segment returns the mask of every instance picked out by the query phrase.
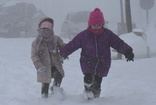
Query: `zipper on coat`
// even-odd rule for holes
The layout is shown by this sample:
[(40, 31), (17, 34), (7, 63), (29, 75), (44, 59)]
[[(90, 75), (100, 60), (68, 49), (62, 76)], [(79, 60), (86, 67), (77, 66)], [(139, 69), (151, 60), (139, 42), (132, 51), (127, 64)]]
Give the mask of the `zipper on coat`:
[(96, 70), (98, 66), (100, 60), (99, 59), (98, 55), (97, 42), (97, 37), (95, 35), (95, 39), (96, 51), (96, 56), (98, 60), (95, 67), (94, 72), (95, 70), (95, 76), (96, 74)]

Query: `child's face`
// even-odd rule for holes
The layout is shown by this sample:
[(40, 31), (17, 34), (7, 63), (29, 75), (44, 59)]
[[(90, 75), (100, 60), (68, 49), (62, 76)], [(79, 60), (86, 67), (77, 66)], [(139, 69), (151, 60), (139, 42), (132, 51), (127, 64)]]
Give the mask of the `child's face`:
[(40, 26), (40, 28), (46, 28), (51, 30), (53, 26), (53, 24), (51, 22), (47, 21), (43, 21)]
[(94, 29), (98, 29), (102, 28), (103, 25), (97, 24), (93, 25), (91, 25), (91, 28)]

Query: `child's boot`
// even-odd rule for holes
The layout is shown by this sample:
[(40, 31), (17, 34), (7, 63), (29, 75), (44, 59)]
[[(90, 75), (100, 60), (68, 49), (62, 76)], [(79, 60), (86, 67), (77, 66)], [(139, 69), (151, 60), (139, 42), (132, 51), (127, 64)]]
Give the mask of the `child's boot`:
[(41, 94), (42, 96), (40, 97), (44, 98), (48, 98), (48, 96), (49, 84), (47, 83), (42, 83), (42, 87)]

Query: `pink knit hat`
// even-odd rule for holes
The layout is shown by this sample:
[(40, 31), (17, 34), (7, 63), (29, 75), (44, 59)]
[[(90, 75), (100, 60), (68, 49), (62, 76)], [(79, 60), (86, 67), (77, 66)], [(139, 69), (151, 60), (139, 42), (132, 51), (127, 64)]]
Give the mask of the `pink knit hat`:
[(88, 22), (88, 26), (94, 25), (97, 24), (104, 25), (105, 24), (105, 20), (104, 19), (103, 14), (99, 8), (95, 8), (94, 11), (91, 12), (89, 18)]
[(40, 26), (40, 28), (47, 28), (51, 30), (52, 28), (52, 23), (48, 21), (43, 21)]

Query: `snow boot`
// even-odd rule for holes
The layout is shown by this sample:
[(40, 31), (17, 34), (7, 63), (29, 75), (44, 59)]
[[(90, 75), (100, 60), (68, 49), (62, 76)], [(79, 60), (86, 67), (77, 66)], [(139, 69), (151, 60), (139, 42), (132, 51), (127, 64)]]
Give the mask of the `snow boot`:
[(86, 82), (84, 86), (85, 88), (83, 95), (84, 99), (89, 100), (94, 98), (94, 95), (91, 89), (91, 85), (93, 84), (86, 84)]
[(99, 98), (101, 91), (101, 87), (102, 77), (95, 76), (95, 77), (92, 87), (91, 85), (91, 89), (94, 95), (94, 98)]
[(48, 98), (48, 96), (49, 84), (47, 83), (42, 83), (42, 84), (41, 97), (44, 98)]
[(95, 77), (91, 74), (85, 74), (84, 79), (84, 87), (85, 89), (83, 94), (84, 98), (84, 99), (89, 100), (94, 98), (94, 95), (91, 88), (93, 84), (94, 78)]
[(50, 90), (51, 88), (51, 95), (57, 99), (62, 100), (65, 98), (65, 94), (63, 90), (63, 88), (56, 86), (51, 86)]
[(101, 87), (100, 89), (101, 85), (100, 85), (95, 82), (94, 82), (92, 86), (91, 85), (91, 89), (94, 95), (94, 98), (99, 98), (101, 91)]
[(84, 99), (89, 100), (90, 100), (94, 98), (94, 95), (92, 91), (87, 91), (85, 90), (83, 94)]
[(93, 89), (92, 92), (93, 90), (94, 98), (99, 98), (101, 91), (101, 89)]
[(63, 92), (63, 88), (56, 86), (51, 86), (50, 89), (52, 93), (61, 92)]

